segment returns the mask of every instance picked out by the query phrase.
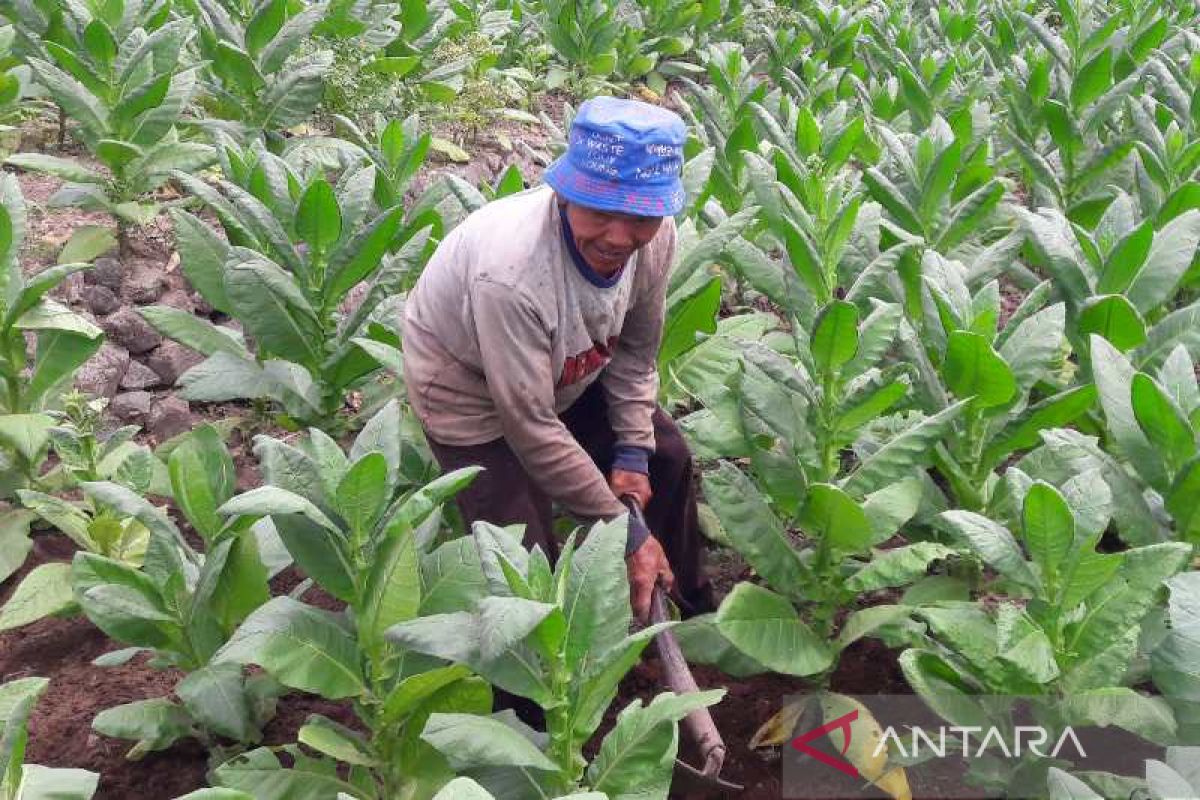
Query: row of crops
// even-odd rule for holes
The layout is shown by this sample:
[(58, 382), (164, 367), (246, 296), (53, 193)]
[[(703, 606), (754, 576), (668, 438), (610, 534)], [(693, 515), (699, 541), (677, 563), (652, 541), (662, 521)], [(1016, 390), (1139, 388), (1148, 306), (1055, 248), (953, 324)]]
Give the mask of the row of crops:
[[(132, 759), (196, 738), (210, 751), (209, 787), (187, 798), (666, 798), (681, 718), (722, 698), (721, 690), (627, 702), (600, 743), (584, 751), (657, 628), (631, 632), (620, 520), (581, 531), (555, 565), (499, 526), (464, 535), (449, 502), (477, 471), (440, 474), (404, 401), (399, 315), (407, 292), (441, 238), (471, 210), (526, 186), (515, 164), (480, 185), (435, 168), (434, 160), (470, 158), (475, 143), (440, 131), (520, 125), (513, 156), (541, 163), (562, 149), (566, 124), (544, 108), (600, 92), (630, 93), (672, 106), (690, 122), (680, 239), (659, 360), (663, 403), (681, 423), (702, 466), (705, 533), (753, 569), (712, 614), (675, 626), (690, 658), (737, 678), (776, 672), (826, 690), (844, 652), (868, 636), (894, 649), (909, 687), (950, 724), (1014, 728), (1015, 706), (971, 697), (1032, 696), (1047, 728), (1113, 726), (1168, 750), (1142, 776), (1087, 771), (1037, 754), (972, 760), (968, 779), (994, 797), (1200, 797), (1200, 593), (1194, 555), (1200, 524), (1200, 6), (1184, 0), (773, 3), (768, 0), (403, 0), (399, 3), (206, 0), (14, 0), (2, 3), (0, 114), (13, 130), (52, 128), (65, 146), (11, 154), (0, 200), (0, 580), (19, 582), (0, 611), (0, 631), (54, 616), (83, 615), (120, 646), (97, 661), (97, 670), (141, 658), (184, 675), (171, 695), (114, 706), (90, 721), (96, 733), (130, 741)], [(153, 304), (137, 310), (155, 332), (204, 356), (177, 380), (177, 395), (207, 408), (247, 410), (261, 485), (239, 493), (225, 426), (205, 425), (151, 449), (132, 425), (114, 429), (99, 402), (69, 389), (105, 337), (92, 316), (57, 299), (56, 286), (168, 214), (181, 269), (212, 314)], [(0, 685), (0, 797), (91, 798), (98, 775), (23, 764), (28, 720), (47, 681), (29, 676)], [(26, 270), (28, 216), (18, 177), (38, 172), (61, 180), (48, 205), (107, 215), (113, 231), (78, 230), (64, 264)], [(353, 727), (314, 714), (284, 747), (261, 746), (263, 728), (295, 691), (353, 703)], [(896, 799), (912, 796), (903, 763), (876, 758), (856, 764), (865, 778)], [(52, 528), (72, 539), (75, 558), (21, 570), (35, 537)], [(545, 710), (545, 731), (492, 711), (495, 689), (526, 698)], [(762, 730), (759, 745), (784, 745), (805, 709), (788, 706)], [(273, 597), (271, 579), (291, 568), (306, 580)], [(304, 600), (314, 585), (345, 607), (334, 613)]]

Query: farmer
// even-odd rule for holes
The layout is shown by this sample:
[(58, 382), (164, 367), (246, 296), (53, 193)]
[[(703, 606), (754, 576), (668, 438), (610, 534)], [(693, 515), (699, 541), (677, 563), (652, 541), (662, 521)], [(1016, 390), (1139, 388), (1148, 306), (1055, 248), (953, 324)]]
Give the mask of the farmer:
[(584, 102), (573, 123), (567, 152), (545, 172), (545, 185), (491, 203), (472, 214), (442, 241), (406, 302), (404, 333), (405, 377), (409, 398), (443, 470), (479, 464), (486, 468), (456, 500), (467, 525), (482, 520), (501, 525), (525, 523), (524, 545), (539, 545), (553, 561), (560, 550), (552, 528), (552, 501), (579, 519), (610, 520), (627, 512), (619, 497), (630, 495), (644, 510), (647, 527), (631, 523), (625, 552), (633, 610), (645, 620), (656, 580), (673, 589), (685, 612), (710, 611), (709, 587), (701, 569), (702, 550), (690, 453), (678, 429), (657, 403), (657, 356), (664, 320), (666, 286), (677, 238), (673, 217), (684, 205), (681, 171), (686, 127), (675, 113), (642, 102), (602, 97)]

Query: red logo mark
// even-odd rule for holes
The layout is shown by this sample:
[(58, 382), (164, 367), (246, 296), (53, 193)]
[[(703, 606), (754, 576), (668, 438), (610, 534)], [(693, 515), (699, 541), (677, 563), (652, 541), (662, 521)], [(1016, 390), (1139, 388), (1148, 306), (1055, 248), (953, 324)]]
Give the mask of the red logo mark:
[(567, 357), (556, 388), (560, 388), (576, 383), (592, 373), (606, 366), (612, 356), (612, 351), (616, 344), (618, 337), (613, 336), (605, 343), (594, 342), (593, 347), (574, 356)]
[(807, 743), (826, 735), (836, 729), (842, 729), (844, 737), (844, 741), (840, 756), (845, 756), (851, 742), (851, 723), (857, 720), (860, 712), (856, 709), (848, 713), (812, 730), (805, 732), (791, 741), (791, 746), (798, 751), (806, 754), (826, 765), (838, 770), (853, 778), (860, 778), (860, 774), (857, 768), (845, 760), (813, 748)]

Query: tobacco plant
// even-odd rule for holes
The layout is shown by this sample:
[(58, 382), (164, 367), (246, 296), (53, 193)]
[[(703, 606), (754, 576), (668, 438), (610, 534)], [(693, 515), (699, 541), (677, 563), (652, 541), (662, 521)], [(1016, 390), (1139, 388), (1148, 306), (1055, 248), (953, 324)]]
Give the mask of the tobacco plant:
[(740, 45), (734, 42), (721, 42), (708, 45), (701, 59), (706, 67), (708, 81), (702, 85), (686, 77), (679, 80), (688, 88), (687, 103), (679, 109), (699, 140), (699, 148), (714, 147), (717, 155), (711, 180), (705, 187), (697, 207), (702, 208), (705, 200), (711, 195), (730, 215), (740, 210), (750, 189), (746, 179), (743, 153), (756, 148), (758, 143), (749, 102), (762, 102), (770, 86), (758, 72), (759, 59), (750, 60)]
[[(89, 267), (85, 264), (67, 264), (50, 267), (28, 277), (21, 265), (20, 254), (25, 241), (26, 222), (25, 203), (14, 175), (0, 176), (0, 497), (6, 498), (19, 488), (28, 487), (40, 478), (55, 420), (41, 411), (57, 406), (62, 388), (73, 376), (76, 369), (98, 349), (102, 341), (102, 330), (46, 295), (66, 277)], [(0, 511), (0, 526), (6, 526), (4, 540), (11, 555), (3, 561), (19, 565), (27, 548), (22, 532), (24, 514)], [(31, 335), (36, 342), (31, 359), (26, 339)]]
[[(394, 401), (368, 422), (347, 453), (317, 428), (295, 446), (262, 436), (255, 443), (267, 483), (226, 502), (219, 510), (238, 527), (254, 519), (273, 527), (301, 570), (330, 595), (346, 604), (347, 612), (335, 614), (305, 604), (295, 597), (276, 597), (250, 615), (213, 660), (223, 669), (253, 663), (284, 685), (335, 700), (351, 698), (364, 732), (354, 731), (320, 715), (311, 715), (298, 733), (298, 743), (280, 748), (258, 748), (223, 764), (213, 773), (216, 784), (261, 798), (289, 798), (299, 791), (362, 798), (428, 797), (453, 774), (439, 755), (418, 737), (432, 712), (480, 713), (491, 709), (491, 688), (462, 667), (441, 665), (397, 647), (385, 636), (389, 627), (420, 615), (468, 607), (484, 590), (482, 573), (470, 539), (457, 539), (433, 548), (439, 525), (439, 506), (468, 484), (479, 470), (470, 467), (415, 486), (406, 479), (409, 443), (401, 431), (399, 404)], [(279, 761), (276, 750), (291, 756), (291, 766)], [(349, 765), (344, 778), (337, 771), (338, 762)]]
[(262, 136), (276, 148), (283, 145), (283, 132), (306, 121), (322, 99), (325, 75), (333, 60), (327, 49), (299, 55), (331, 9), (323, 2), (294, 8), (283, 0), (261, 0), (245, 10), (212, 0), (192, 0), (199, 50), (206, 64), (203, 72), (206, 95), (199, 102), (214, 118), (200, 124), (225, 130), (243, 140)]
[(615, 0), (585, 0), (581, 2), (566, 2), (562, 0), (538, 0), (538, 21), (544, 35), (564, 65), (548, 74), (547, 85), (550, 89), (565, 85), (573, 87), (604, 85), (604, 80), (613, 73), (617, 66), (617, 42), (621, 32), (621, 24), (617, 17), (619, 8)]
[(1178, 342), (1186, 342), (1200, 313), (1198, 305), (1174, 308), (1197, 276), (1190, 271), (1200, 239), (1200, 209), (1164, 208), (1157, 217), (1140, 219), (1133, 199), (1119, 191), (1093, 230), (1088, 231), (1049, 208), (1020, 214), (1036, 264), (1048, 272), (1067, 307), (1067, 332), (1077, 352), (1086, 353), (1089, 334), (1100, 335), (1140, 366), (1156, 367)]
[[(1093, 372), (1108, 435), (1108, 450), (1125, 468), (1154, 505), (1171, 523), (1170, 537), (1193, 545), (1200, 544), (1200, 512), (1196, 502), (1200, 486), (1200, 391), (1197, 387), (1196, 364), (1182, 345), (1177, 346), (1156, 370), (1138, 369), (1103, 338), (1092, 336)], [(1133, 535), (1157, 538), (1165, 533), (1161, 524)]]
[(269, 599), (267, 559), (278, 570), (278, 558), (268, 558), (278, 546), (272, 532), (240, 524), (226, 524), (217, 509), (234, 494), (236, 475), (233, 462), (214, 428), (203, 425), (172, 450), (167, 466), (177, 507), (204, 543), (203, 554), (193, 549), (164, 511), (123, 486), (105, 481), (81, 484), (89, 499), (135, 519), (150, 532), (142, 569), (106, 556), (79, 551), (70, 569), (75, 600), (88, 618), (109, 637), (129, 647), (99, 657), (97, 665), (117, 666), (146, 651), (154, 668), (175, 668), (187, 673), (174, 689), (177, 700), (167, 697), (140, 700), (106, 709), (95, 717), (92, 728), (103, 735), (136, 741), (126, 757), (133, 759), (166, 748), (185, 736), (199, 738), (218, 758), (226, 739), (249, 744), (260, 740), (262, 725), (274, 715), (274, 702), (281, 688), (266, 675), (249, 676), (213, 657), (246, 617)]
[[(837, 613), (864, 592), (905, 585), (924, 575), (929, 564), (954, 552), (944, 545), (922, 542), (889, 550), (875, 550), (913, 517), (927, 491), (920, 477), (934, 447), (964, 410), (965, 403), (954, 403), (926, 419), (919, 414), (892, 418), (890, 437), (881, 421), (906, 398), (912, 380), (903, 366), (886, 367), (883, 362), (902, 320), (898, 305), (881, 303), (861, 322), (854, 304), (836, 300), (820, 311), (811, 336), (795, 331), (796, 363), (762, 345), (747, 345), (726, 407), (711, 409), (742, 433), (734, 451), (721, 454), (749, 459), (749, 475), (726, 460), (704, 478), (705, 493), (730, 542), (757, 572), (766, 586), (746, 583), (735, 587), (712, 620), (716, 629), (733, 647), (763, 667), (789, 674), (827, 679), (844, 647), (896, 619), (868, 609), (856, 612), (839, 626)], [(796, 544), (789, 533), (799, 527), (804, 543)], [(854, 467), (842, 467), (853, 446)], [(777, 635), (781, 624), (789, 631), (785, 637)]]
[[(398, 339), (392, 328), (399, 281), (425, 257), (427, 232), (416, 233), (394, 256), (389, 254), (403, 223), (404, 209), (398, 206), (374, 214), (370, 208), (376, 173), (371, 167), (345, 172), (335, 187), (319, 175), (308, 176), (303, 185), (282, 160), (263, 153), (250, 177), (250, 191), (230, 181), (218, 181), (219, 190), (181, 172), (176, 177), (215, 212), (226, 231), (227, 243), (187, 211), (176, 213), (176, 229), (187, 254), (184, 270), (211, 306), (238, 319), (254, 341), (254, 350), (211, 324), (170, 308), (151, 307), (141, 312), (156, 328), (209, 357), (180, 377), (181, 395), (189, 400), (222, 401), (247, 398), (269, 401), (282, 409), (284, 423), (294, 425), (316, 421), (336, 427), (346, 391), (379, 368), (377, 345), (388, 347), (386, 359), (394, 357)], [(367, 287), (356, 307), (342, 308), (350, 290), (365, 282)]]
[[(1151, 14), (1132, 21), (1123, 38), (1115, 36), (1116, 26), (1123, 21), (1119, 14), (1098, 18), (1090, 8), (1063, 3), (1065, 11), (1057, 31), (1043, 19), (1018, 10), (1013, 17), (1017, 24), (1029, 30), (1040, 46), (1025, 73), (1006, 80), (1020, 112), (1010, 114), (1009, 141), (1037, 205), (1050, 204), (1074, 221), (1091, 226), (1113, 197), (1108, 189), (1114, 173), (1134, 146), (1128, 132), (1115, 123), (1128, 97), (1142, 84), (1146, 58), (1161, 41), (1165, 30)], [(1048, 148), (1039, 140), (1043, 125), (1049, 137)]]
[(175, 126), (196, 91), (195, 67), (185, 58), (193, 32), (187, 20), (170, 20), (170, 0), (124, 2), (109, 0), (90, 9), (91, 17), (64, 16), (44, 45), (50, 60), (31, 56), (28, 61), (34, 77), (76, 125), (77, 136), (106, 171), (100, 171), (71, 159), (28, 152), (10, 157), (6, 163), (59, 176), (67, 182), (51, 199), (51, 205), (77, 206), (86, 210), (108, 212), (117, 218), (123, 235), (128, 225), (144, 225), (158, 213), (159, 205), (145, 197), (168, 181), (172, 170), (197, 170), (212, 162), (212, 149), (202, 143), (181, 141)]
[[(911, 686), (934, 711), (953, 724), (992, 727), (1011, 733), (1016, 721), (1011, 695), (1036, 698), (1029, 710), (1056, 742), (1066, 727), (1114, 725), (1162, 744), (1174, 741), (1177, 726), (1165, 701), (1128, 688), (1135, 680), (1143, 618), (1157, 606), (1162, 583), (1187, 565), (1192, 549), (1183, 543), (1151, 544), (1109, 554), (1096, 548), (1113, 512), (1114, 498), (1098, 469), (1078, 473), (1056, 486), (1014, 467), (1005, 475), (1010, 495), (998, 520), (960, 509), (940, 514), (940, 523), (977, 553), (995, 572), (1003, 594), (998, 606), (955, 600), (925, 605), (910, 612), (926, 626), (924, 641), (902, 653), (899, 662)], [(1038, 791), (1054, 761), (1027, 750), (1019, 759), (1002, 759), (993, 752), (973, 760), (969, 778), (992, 793)]]
[(81, 769), (50, 768), (24, 762), (28, 736), (28, 722), (36, 703), (49, 685), (48, 679), (37, 677), (27, 677), (0, 684), (0, 750), (5, 756), (0, 762), (0, 797), (4, 800), (35, 800), (52, 797), (62, 800), (89, 800), (96, 791), (100, 775)]
[[(767, 110), (753, 101), (750, 106), (773, 145), (770, 161), (750, 152), (744, 155), (751, 183), (773, 238), (781, 244), (794, 273), (789, 282), (799, 282), (802, 293), (814, 298), (806, 303), (822, 305), (832, 300), (839, 288), (854, 278), (847, 266), (853, 256), (850, 246), (864, 196), (857, 179), (841, 171), (859, 146), (864, 132), (863, 117), (851, 115), (844, 104), (823, 119), (823, 129), (806, 109), (796, 109), (785, 99), (781, 104), (782, 122), (777, 122)], [(794, 315), (806, 311), (791, 298), (783, 309)]]
[[(26, 415), (55, 405), (63, 385), (72, 377), (76, 368), (99, 348), (103, 335), (99, 328), (46, 295), (71, 274), (89, 268), (88, 264), (66, 264), (49, 267), (33, 275), (26, 275), (21, 265), (20, 254), (25, 241), (26, 224), (25, 203), (15, 176), (5, 175), (0, 180), (0, 380), (4, 381), (0, 395), (0, 415)], [(29, 358), (25, 339), (27, 332), (37, 338), (33, 360)], [(18, 424), (10, 418), (0, 430), (10, 430)], [(27, 459), (36, 448), (22, 448)], [(0, 443), (8, 444), (10, 440), (0, 438)]]
[[(50, 491), (74, 488), (82, 482), (109, 480), (141, 494), (149, 491), (161, 465), (148, 449), (130, 441), (137, 427), (120, 429), (100, 442), (96, 430), (104, 401), (89, 401), (75, 392), (64, 396), (65, 411), (51, 413), (61, 424), (46, 430), (59, 464), (36, 484)], [(22, 505), (32, 514), (67, 536), (81, 551), (97, 554), (134, 567), (140, 567), (149, 542), (149, 531), (141, 522), (85, 495), (82, 501), (70, 501), (42, 491), (21, 488), (16, 493)], [(49, 615), (62, 615), (79, 610), (73, 596), (70, 563), (50, 562), (35, 567), (16, 588), (0, 612), (0, 631), (23, 626)], [(10, 537), (30, 520), (10, 511)]]
[(539, 547), (528, 553), (511, 532), (481, 522), (474, 531), (489, 592), (471, 610), (427, 616), (398, 624), (386, 632), (388, 640), (416, 652), (467, 666), (493, 685), (530, 700), (545, 710), (545, 736), (514, 719), (511, 712), (495, 715), (434, 713), (420, 735), (459, 773), (469, 776), (502, 797), (520, 800), (592, 791), (608, 797), (666, 797), (679, 738), (675, 724), (692, 710), (716, 703), (725, 692), (717, 690), (684, 695), (662, 694), (645, 706), (638, 700), (626, 707), (590, 762), (583, 756), (583, 745), (593, 736), (623, 677), (663, 625), (655, 625), (630, 635), (631, 614), (623, 552), (628, 527), (624, 519), (595, 525), (578, 548), (570, 538), (553, 568)]
[[(1158, 101), (1151, 97), (1143, 97), (1129, 103), (1129, 108), (1134, 131), (1138, 165), (1134, 183), (1141, 206), (1147, 213), (1161, 213), (1165, 217), (1173, 216), (1172, 207), (1187, 202), (1187, 198), (1197, 191), (1196, 182), (1200, 175), (1200, 139), (1197, 135), (1200, 124), (1180, 114), (1174, 103)], [(1176, 90), (1168, 93), (1169, 98), (1187, 94), (1164, 65), (1158, 71), (1161, 80), (1171, 80)]]
[(998, 470), (1014, 452), (1038, 446), (1040, 430), (1064, 426), (1085, 415), (1095, 403), (1095, 389), (1087, 384), (1072, 387), (1064, 376), (1069, 373), (1067, 342), (1064, 333), (1065, 310), (1063, 303), (1046, 304), (1052, 289), (1047, 281), (1029, 293), (1004, 325), (1000, 325), (1001, 297), (998, 283), (992, 280), (972, 295), (967, 286), (968, 271), (964, 265), (927, 251), (923, 263), (926, 310), (918, 347), (915, 336), (906, 338), (906, 353), (916, 356), (921, 394), (928, 407), (942, 408), (954, 398), (967, 403), (963, 413), (935, 448), (934, 464), (950, 490), (953, 506), (979, 511), (988, 506), (999, 479)]

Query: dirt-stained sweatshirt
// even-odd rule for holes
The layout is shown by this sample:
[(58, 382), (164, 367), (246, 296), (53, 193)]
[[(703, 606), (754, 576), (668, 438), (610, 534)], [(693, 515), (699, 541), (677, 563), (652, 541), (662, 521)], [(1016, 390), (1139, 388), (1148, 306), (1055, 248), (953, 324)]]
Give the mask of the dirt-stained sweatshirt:
[(609, 488), (605, 477), (558, 418), (594, 380), (600, 379), (608, 400), (609, 420), (620, 448), (654, 450), (652, 421), (658, 389), (656, 358), (662, 333), (667, 279), (676, 239), (674, 220), (666, 219), (655, 237), (609, 280), (576, 266), (564, 233), (563, 220), (552, 189), (543, 186), (493, 202), (472, 214), (443, 240), (406, 302), (403, 340), (405, 379), (410, 402), (430, 437), (445, 445), (459, 446), (479, 444), (503, 437), (541, 489), (575, 515), (587, 518), (612, 518), (625, 510)]

